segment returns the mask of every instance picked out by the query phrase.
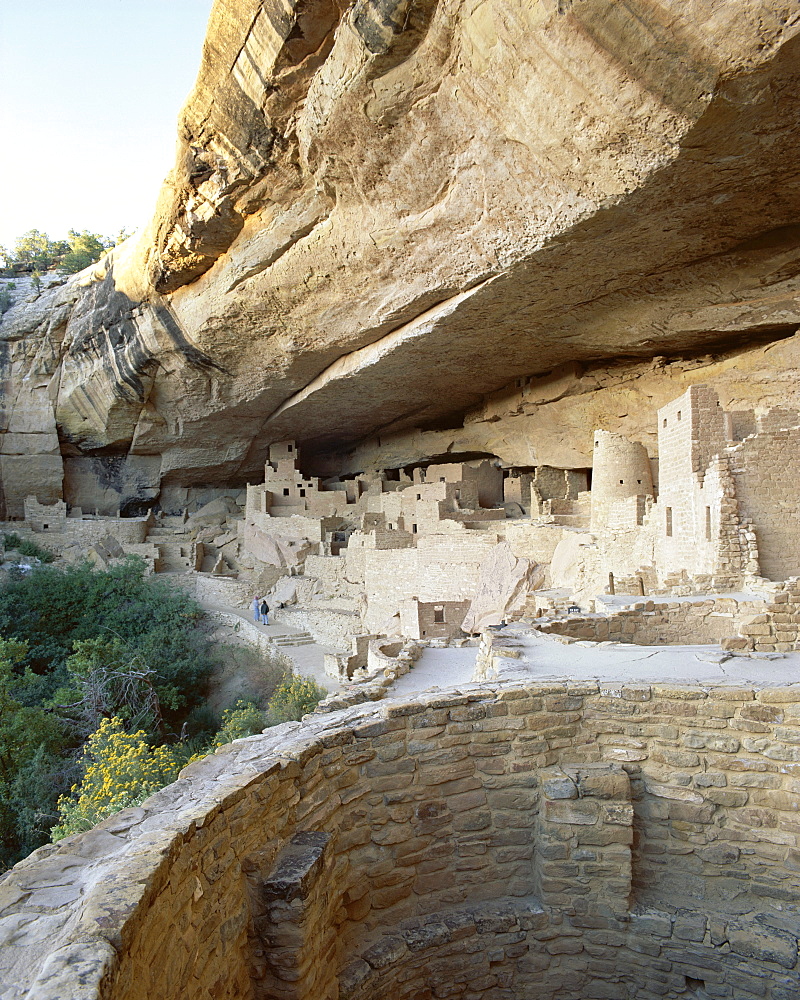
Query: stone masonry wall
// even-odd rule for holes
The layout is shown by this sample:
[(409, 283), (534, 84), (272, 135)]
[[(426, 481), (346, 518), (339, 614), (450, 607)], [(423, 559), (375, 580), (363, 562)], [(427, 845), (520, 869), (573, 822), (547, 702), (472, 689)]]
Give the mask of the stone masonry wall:
[(757, 435), (746, 439), (731, 450), (731, 460), (739, 503), (744, 516), (755, 525), (761, 574), (772, 580), (782, 580), (800, 574), (800, 476), (800, 427), (789, 429), (761, 429)]
[(414, 598), (426, 603), (470, 601), (474, 596), (482, 562), (497, 543), (498, 537), (494, 532), (456, 530), (421, 537), (415, 548), (400, 550), (365, 550), (365, 588), (369, 601), (364, 623), (367, 631), (390, 632), (389, 622), (402, 601)]
[(759, 652), (786, 652), (800, 648), (800, 580), (792, 578), (782, 583), (772, 585), (772, 592), (769, 596), (764, 608), (754, 608), (754, 614), (739, 622), (738, 633), (742, 638), (739, 648), (754, 649)]
[(695, 997), (795, 1000), (799, 983), (795, 910), (800, 849), (796, 804), (800, 767), (800, 687), (766, 689), (587, 684), (471, 689), (309, 718), (238, 742), (187, 768), (179, 781), (91, 831), (38, 851), (0, 880), (0, 988), (4, 1000), (129, 1000), (259, 998), (463, 997), (469, 1000)]
[(738, 635), (742, 626), (756, 619), (767, 621), (765, 600), (743, 600), (727, 597), (705, 600), (665, 602), (642, 601), (607, 615), (572, 615), (559, 620), (537, 624), (537, 629), (543, 633), (593, 641), (611, 641), (643, 645), (678, 644), (713, 644)]
[(87, 549), (109, 534), (123, 545), (135, 545), (145, 543), (148, 529), (146, 518), (65, 518), (53, 523), (58, 526), (58, 530), (32, 528), (25, 521), (3, 523), (4, 529), (24, 537), (29, 537), (42, 547), (59, 553), (66, 546), (76, 543)]

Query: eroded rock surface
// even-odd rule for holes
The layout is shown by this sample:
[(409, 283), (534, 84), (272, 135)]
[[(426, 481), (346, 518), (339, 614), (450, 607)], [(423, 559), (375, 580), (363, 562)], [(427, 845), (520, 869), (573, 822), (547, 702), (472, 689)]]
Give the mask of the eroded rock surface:
[[(96, 267), (8, 312), (0, 325), (4, 402), (1, 469), (9, 515), (31, 489), (15, 456), (35, 456), (47, 501), (59, 493), (62, 455), (65, 498), (78, 506), (94, 495), (108, 509), (179, 497), (184, 488), (257, 482), (268, 442), (293, 437), (312, 451), (348, 450), (358, 468), (387, 466), (385, 441), (402, 439), (396, 462), (461, 451), (495, 454), (508, 462), (583, 467), (595, 425), (635, 435), (638, 397), (648, 398), (647, 412), (693, 381), (697, 365), (715, 367), (723, 402), (774, 391), (776, 372), (795, 389), (793, 341), (781, 341), (799, 325), (798, 18), (795, 3), (765, 0), (707, 4), (531, 0), (244, 0), (218, 0), (212, 14), (196, 87), (180, 117), (178, 158), (147, 231)], [(514, 380), (534, 376), (528, 402), (501, 412), (509, 396), (483, 400)], [(465, 412), (484, 414), (458, 431)]]

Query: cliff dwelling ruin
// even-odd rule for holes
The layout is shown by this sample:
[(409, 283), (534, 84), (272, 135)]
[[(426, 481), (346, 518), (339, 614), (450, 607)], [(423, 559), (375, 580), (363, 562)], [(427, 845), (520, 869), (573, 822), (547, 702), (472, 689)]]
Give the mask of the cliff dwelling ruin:
[[(198, 81), (180, 116), (178, 158), (148, 228), (69, 281), (19, 300), (0, 319), (0, 527), (49, 550), (57, 560), (108, 567), (134, 554), (256, 647), (280, 646), (325, 677), (330, 693), (313, 714), (230, 744), (188, 766), (176, 782), (87, 832), (44, 847), (0, 877), (0, 1000), (519, 1000), (795, 1000), (800, 994), (800, 208), (800, 10), (781, 0), (731, 0), (718, 4), (583, 0), (215, 0)], [(267, 595), (271, 619), (265, 629), (248, 614), (253, 594)]]

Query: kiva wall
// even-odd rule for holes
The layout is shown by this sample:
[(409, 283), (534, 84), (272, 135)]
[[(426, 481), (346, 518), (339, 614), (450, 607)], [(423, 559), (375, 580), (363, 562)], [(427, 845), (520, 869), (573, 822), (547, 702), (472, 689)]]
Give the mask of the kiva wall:
[(795, 998), (798, 986), (797, 933), (792, 917), (800, 859), (796, 769), (800, 763), (800, 687), (770, 689), (558, 684), (470, 691), (311, 718), (234, 744), (186, 769), (180, 781), (86, 833), (39, 851), (0, 880), (0, 970), (4, 1000), (223, 998), (420, 996), (420, 992), (473, 999), (518, 996), (564, 1000), (635, 995), (638, 1000), (683, 996)]

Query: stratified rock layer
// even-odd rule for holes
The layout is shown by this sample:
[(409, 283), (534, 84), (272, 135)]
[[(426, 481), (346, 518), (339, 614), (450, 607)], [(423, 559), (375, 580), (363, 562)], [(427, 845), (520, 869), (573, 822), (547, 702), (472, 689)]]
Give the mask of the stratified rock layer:
[[(58, 425), (70, 502), (146, 503), (168, 488), (259, 479), (267, 442), (292, 437), (318, 452), (355, 448), (363, 458), (413, 428), (459, 427), (463, 415), (509, 382), (573, 363), (622, 383), (639, 377), (645, 359), (712, 352), (720, 356), (793, 334), (800, 322), (798, 293), (798, 16), (796, 4), (777, 0), (739, 0), (724, 5), (546, 0), (289, 0), (218, 0), (212, 13), (198, 83), (181, 116), (179, 157), (146, 233), (100, 266), (6, 315), (0, 329), (10, 410), (38, 385), (43, 414), (28, 443), (58, 489), (51, 430)], [(542, 439), (517, 440), (508, 423), (506, 452), (548, 462), (557, 430), (545, 409), (523, 432), (545, 426)], [(6, 417), (2, 469), (8, 510), (19, 502), (13, 434), (19, 433)], [(578, 408), (567, 419), (585, 443), (597, 414)], [(672, 393), (672, 379), (645, 365), (655, 395)], [(598, 425), (630, 432), (621, 413), (605, 415)], [(569, 463), (586, 465), (584, 444), (574, 442)], [(756, 346), (758, 371), (769, 373), (771, 360)]]

